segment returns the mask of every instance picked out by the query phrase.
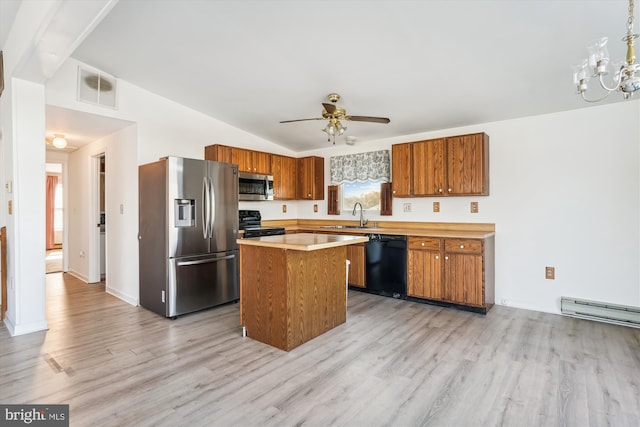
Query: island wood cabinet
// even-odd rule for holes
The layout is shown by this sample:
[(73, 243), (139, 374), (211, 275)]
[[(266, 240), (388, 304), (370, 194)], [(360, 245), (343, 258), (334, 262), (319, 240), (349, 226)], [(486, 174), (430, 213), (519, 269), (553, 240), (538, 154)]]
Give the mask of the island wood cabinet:
[(409, 236), (408, 241), (408, 253), (407, 286), (408, 296), (436, 301), (463, 305), (485, 314), (494, 305), (494, 236), (478, 239), (436, 238)]
[(393, 193), (394, 197), (454, 196), (477, 195), (489, 195), (489, 137), (484, 133), (472, 134), (392, 145), (392, 171)]
[(324, 158), (315, 156), (310, 156), (308, 157), (298, 158), (298, 174), (297, 199), (304, 200), (324, 200)]
[(269, 153), (216, 144), (205, 147), (205, 159), (229, 163), (237, 164), (240, 172), (271, 175), (271, 154)]
[(297, 178), (298, 163), (296, 158), (273, 154), (271, 156), (271, 169), (274, 181), (274, 199), (285, 200), (289, 200), (296, 199), (297, 183), (298, 176)]

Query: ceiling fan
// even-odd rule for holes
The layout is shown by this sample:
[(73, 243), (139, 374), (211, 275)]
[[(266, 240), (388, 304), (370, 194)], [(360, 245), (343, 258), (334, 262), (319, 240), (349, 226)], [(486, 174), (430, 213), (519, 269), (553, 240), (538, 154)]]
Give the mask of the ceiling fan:
[(340, 95), (336, 93), (329, 93), (328, 98), (331, 103), (323, 103), (322, 117), (316, 118), (299, 119), (282, 121), (279, 123), (287, 123), (303, 121), (318, 120), (327, 120), (330, 122), (322, 129), (328, 136), (328, 142), (333, 138), (333, 143), (335, 146), (335, 136), (343, 134), (347, 128), (340, 123), (340, 120), (379, 123), (385, 124), (390, 122), (390, 118), (363, 116), (357, 116), (347, 115), (345, 109), (336, 105), (336, 104), (340, 99)]

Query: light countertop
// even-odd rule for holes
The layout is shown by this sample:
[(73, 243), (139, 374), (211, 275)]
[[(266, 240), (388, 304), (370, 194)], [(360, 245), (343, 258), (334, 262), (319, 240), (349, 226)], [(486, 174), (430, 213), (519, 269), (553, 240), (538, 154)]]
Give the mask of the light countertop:
[(237, 239), (238, 245), (247, 245), (296, 250), (305, 251), (310, 251), (367, 242), (369, 237), (361, 235), (327, 234), (299, 233), (294, 234), (277, 235), (243, 239)]

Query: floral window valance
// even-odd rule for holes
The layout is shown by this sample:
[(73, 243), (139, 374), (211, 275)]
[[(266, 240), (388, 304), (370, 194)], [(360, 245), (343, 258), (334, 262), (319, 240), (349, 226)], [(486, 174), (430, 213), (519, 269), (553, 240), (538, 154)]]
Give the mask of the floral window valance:
[(347, 182), (362, 182), (371, 181), (390, 182), (390, 155), (389, 150), (376, 151), (338, 156), (330, 157), (330, 175), (331, 183), (335, 185)]

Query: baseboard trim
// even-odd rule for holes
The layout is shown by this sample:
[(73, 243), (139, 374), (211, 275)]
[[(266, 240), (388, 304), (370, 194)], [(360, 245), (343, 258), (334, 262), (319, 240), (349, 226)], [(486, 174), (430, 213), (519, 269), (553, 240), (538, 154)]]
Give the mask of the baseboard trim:
[(17, 336), (45, 330), (48, 330), (48, 325), (46, 320), (31, 323), (27, 324), (15, 325), (8, 316), (4, 318), (4, 323), (11, 336)]
[(121, 300), (133, 306), (138, 306), (138, 299), (130, 296), (119, 291), (119, 290), (106, 286), (105, 290), (108, 294), (112, 295)]
[(88, 281), (88, 277), (74, 270), (71, 270), (71, 269), (66, 272), (69, 274), (86, 283), (90, 283)]

